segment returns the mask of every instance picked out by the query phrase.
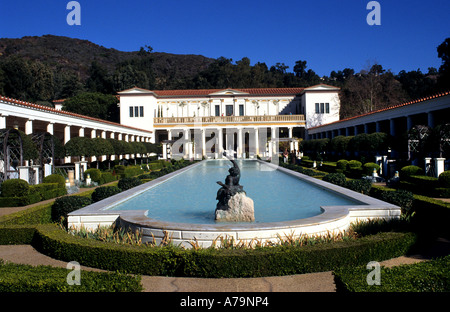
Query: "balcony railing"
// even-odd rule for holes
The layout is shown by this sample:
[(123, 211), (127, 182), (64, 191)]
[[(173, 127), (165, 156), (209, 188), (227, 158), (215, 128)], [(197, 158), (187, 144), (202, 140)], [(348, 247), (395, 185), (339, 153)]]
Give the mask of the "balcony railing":
[(262, 116), (219, 116), (197, 117), (154, 117), (154, 125), (175, 124), (218, 124), (237, 123), (241, 123), (245, 124), (250, 123), (272, 123), (277, 122), (281, 123), (290, 122), (305, 122), (305, 118), (304, 115), (266, 115)]

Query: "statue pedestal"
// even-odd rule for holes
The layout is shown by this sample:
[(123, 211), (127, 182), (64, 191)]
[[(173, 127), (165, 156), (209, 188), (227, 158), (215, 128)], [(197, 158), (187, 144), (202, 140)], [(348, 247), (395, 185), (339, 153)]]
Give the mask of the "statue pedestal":
[(244, 192), (237, 193), (229, 199), (228, 204), (229, 208), (225, 210), (219, 209), (216, 208), (215, 215), (215, 220), (219, 222), (252, 222), (255, 220), (254, 215), (254, 203), (252, 199), (246, 196)]

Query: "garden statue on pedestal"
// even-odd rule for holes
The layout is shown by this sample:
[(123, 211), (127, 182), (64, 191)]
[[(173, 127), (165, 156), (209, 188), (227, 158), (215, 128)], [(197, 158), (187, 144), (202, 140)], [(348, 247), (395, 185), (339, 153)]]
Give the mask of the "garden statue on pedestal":
[(218, 200), (215, 212), (215, 221), (240, 222), (250, 222), (254, 221), (254, 207), (253, 200), (247, 196), (243, 188), (239, 183), (240, 177), (240, 170), (235, 160), (229, 158), (224, 152), (224, 156), (232, 162), (233, 167), (229, 169), (229, 174), (225, 180), (225, 184), (219, 181), (217, 183), (222, 186), (218, 191), (216, 199)]

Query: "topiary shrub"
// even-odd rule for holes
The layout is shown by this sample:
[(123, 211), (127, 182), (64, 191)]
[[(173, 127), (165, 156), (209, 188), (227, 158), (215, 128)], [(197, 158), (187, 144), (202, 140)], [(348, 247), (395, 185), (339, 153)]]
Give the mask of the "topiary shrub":
[(101, 171), (100, 170), (95, 168), (90, 168), (92, 169), (88, 169), (84, 172), (84, 176), (85, 180), (88, 174), (89, 174), (92, 181), (96, 182), (100, 184), (101, 179), (102, 175)]
[(350, 160), (347, 165), (347, 168), (350, 169), (357, 169), (362, 167), (362, 163), (360, 161), (354, 160)]
[(118, 188), (122, 191), (124, 191), (130, 189), (139, 185), (143, 183), (141, 181), (139, 178), (135, 177), (132, 177), (128, 178), (124, 178), (118, 181)]
[(345, 170), (346, 169), (349, 162), (348, 160), (342, 159), (340, 160), (338, 160), (336, 164), (337, 169)]
[(407, 180), (410, 176), (417, 175), (423, 175), (423, 171), (420, 167), (412, 165), (408, 166), (404, 166), (406, 167), (401, 168), (400, 173), (400, 178), (403, 179)]
[(322, 179), (322, 180), (336, 185), (343, 186), (346, 182), (346, 176), (342, 173), (332, 173), (325, 175)]
[(29, 194), (29, 185), (25, 180), (19, 179), (12, 179), (4, 181), (1, 185), (1, 196), (4, 197), (18, 197), (25, 196)]
[(373, 174), (374, 168), (378, 174), (378, 171), (379, 173), (380, 167), (378, 164), (371, 162), (364, 164), (363, 168), (364, 174), (372, 176), (371, 175)]
[(65, 180), (64, 176), (57, 174), (52, 174), (43, 178), (43, 183), (58, 183), (58, 188), (65, 188)]
[(95, 189), (91, 196), (92, 202), (96, 202), (114, 195), (120, 193), (121, 191), (118, 187), (114, 186), (103, 186)]
[(56, 199), (52, 207), (52, 221), (60, 221), (62, 217), (67, 221), (67, 214), (73, 211), (77, 210), (86, 206), (92, 203), (92, 201), (90, 198), (82, 196), (65, 196)]
[(113, 176), (111, 172), (105, 172), (101, 173), (101, 176), (99, 184), (104, 184), (112, 182), (116, 180), (114, 176)]
[(439, 176), (439, 183), (442, 188), (450, 188), (450, 170), (442, 172)]

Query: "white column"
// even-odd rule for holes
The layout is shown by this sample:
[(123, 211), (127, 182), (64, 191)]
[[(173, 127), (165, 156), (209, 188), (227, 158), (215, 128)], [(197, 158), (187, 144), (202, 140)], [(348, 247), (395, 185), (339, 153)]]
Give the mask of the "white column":
[(255, 158), (257, 154), (258, 156), (259, 154), (259, 128), (256, 127), (254, 130), (255, 132), (254, 141), (255, 139)]
[(242, 158), (243, 156), (243, 142), (242, 138), (243, 134), (242, 128), (239, 128), (238, 131), (238, 141), (237, 154), (237, 158)]
[(376, 133), (381, 132), (381, 123), (382, 122), (378, 121), (375, 123), (376, 127), (376, 132), (378, 132)]
[(389, 120), (390, 124), (390, 134), (391, 136), (395, 136), (395, 124), (394, 119), (391, 119)]
[(201, 129), (202, 143), (201, 141), (202, 156), (205, 157), (206, 155), (206, 131), (205, 129)]
[(168, 140), (172, 140), (172, 134), (171, 130), (167, 130), (168, 132)]
[(411, 118), (411, 116), (406, 116), (407, 120), (407, 129), (405, 130), (409, 131), (413, 126), (412, 116)]
[[(64, 145), (70, 140), (71, 136), (70, 129), (70, 125), (66, 125), (64, 129)], [(69, 156), (64, 158), (65, 163), (70, 163), (71, 161), (71, 157)]]
[(6, 117), (5, 115), (1, 115), (0, 118), (0, 129), (5, 129), (6, 127)]
[(119, 133), (118, 136), (118, 140), (123, 140), (123, 136), (122, 133)]
[[(79, 137), (84, 137), (85, 135), (85, 128), (81, 127), (79, 130)], [(85, 161), (85, 156), (82, 156), (80, 160), (81, 161)], [(75, 179), (78, 180), (80, 180), (77, 177), (77, 169), (75, 169), (76, 176)]]
[(431, 165), (431, 159), (433, 158), (427, 157), (425, 158), (424, 159), (425, 171), (425, 175), (428, 175), (430, 171)]
[(163, 159), (167, 159), (167, 143), (162, 143), (162, 149), (163, 155)]
[(223, 128), (219, 128), (218, 131), (218, 143), (219, 145), (218, 150), (219, 154), (219, 158), (222, 158), (223, 152)]
[(33, 133), (33, 121), (34, 120), (30, 119), (25, 122), (25, 134), (28, 135)]
[(433, 112), (427, 112), (427, 118), (428, 122), (427, 123), (428, 127), (433, 128), (434, 128), (434, 117)]
[(93, 129), (91, 132), (91, 138), (96, 138), (96, 129)]
[(444, 173), (444, 166), (445, 158), (435, 158), (435, 163), (436, 177), (440, 177), (439, 176), (443, 171)]
[[(288, 127), (289, 137), (289, 139), (292, 139), (293, 137), (293, 127)], [(293, 141), (290, 141), (290, 151), (293, 151), (294, 147), (294, 145)]]
[(183, 145), (184, 158), (189, 158), (189, 154), (190, 144), (189, 145), (190, 140), (189, 133), (189, 129), (184, 129), (183, 132), (183, 138), (185, 143)]

